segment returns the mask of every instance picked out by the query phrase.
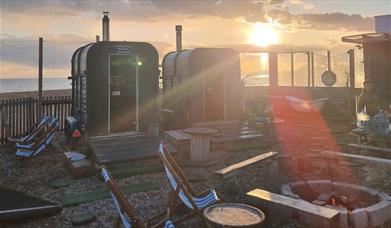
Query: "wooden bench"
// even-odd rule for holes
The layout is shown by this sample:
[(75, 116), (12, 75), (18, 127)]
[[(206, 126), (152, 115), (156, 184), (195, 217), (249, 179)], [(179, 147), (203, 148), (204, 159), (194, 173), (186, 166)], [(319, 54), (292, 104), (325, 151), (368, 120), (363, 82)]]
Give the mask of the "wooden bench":
[(334, 209), (329, 208), (315, 205), (303, 200), (300, 200), (273, 193), (260, 189), (255, 189), (247, 193), (250, 201), (262, 209), (267, 211), (271, 214), (285, 213), (280, 215), (282, 217), (295, 216), (301, 221), (307, 224), (312, 227), (332, 228), (338, 226), (339, 221), (339, 211)]
[(224, 179), (230, 177), (234, 176), (237, 172), (239, 170), (243, 168), (251, 165), (258, 162), (275, 157), (278, 153), (279, 152), (266, 152), (268, 153), (261, 154), (246, 160), (240, 162), (229, 166), (222, 169), (216, 171), (215, 173), (219, 176)]
[(165, 131), (165, 138), (169, 143), (175, 147), (177, 151), (183, 152), (187, 152), (190, 151), (190, 136), (182, 131), (183, 130), (173, 130), (169, 131)]

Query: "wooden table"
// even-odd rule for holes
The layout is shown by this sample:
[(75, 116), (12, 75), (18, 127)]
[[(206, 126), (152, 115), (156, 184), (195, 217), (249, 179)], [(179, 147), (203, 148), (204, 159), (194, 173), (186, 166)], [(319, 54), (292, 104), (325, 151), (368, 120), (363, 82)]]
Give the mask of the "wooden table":
[(182, 130), (186, 133), (190, 135), (190, 153), (191, 161), (195, 164), (202, 164), (209, 163), (210, 159), (210, 138), (212, 134), (216, 134), (218, 131), (214, 129), (206, 128), (194, 127), (196, 128), (189, 128)]

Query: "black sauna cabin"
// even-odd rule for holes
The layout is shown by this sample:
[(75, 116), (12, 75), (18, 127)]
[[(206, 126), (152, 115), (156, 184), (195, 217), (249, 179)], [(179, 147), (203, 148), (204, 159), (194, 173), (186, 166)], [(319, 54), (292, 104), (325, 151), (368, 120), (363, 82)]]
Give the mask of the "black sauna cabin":
[(357, 44), (362, 46), (363, 50), (365, 78), (366, 80), (370, 80), (374, 83), (375, 87), (375, 92), (382, 102), (386, 105), (391, 105), (391, 32), (377, 32), (379, 33), (362, 34), (343, 37), (341, 41)]
[[(81, 47), (75, 51), (72, 57), (72, 117), (67, 117), (66, 130), (67, 138), (72, 138), (76, 128), (88, 141), (94, 151), (94, 146), (108, 150), (112, 150), (113, 154), (117, 153), (114, 144), (123, 149), (131, 150), (130, 146), (121, 144), (131, 140), (126, 137), (133, 135), (144, 135), (158, 132), (158, 117), (159, 69), (158, 54), (156, 50), (151, 44), (142, 42), (128, 42), (102, 41)], [(114, 145), (110, 148), (105, 147)], [(95, 143), (98, 139), (99, 143)]]
[(162, 112), (165, 128), (181, 128), (189, 126), (193, 123), (212, 121), (233, 120), (239, 120), (242, 112), (242, 84), (240, 78), (240, 60), (239, 55), (235, 50), (227, 48), (197, 48), (193, 50), (186, 50), (168, 53), (163, 59), (162, 65), (163, 77), (163, 105)]

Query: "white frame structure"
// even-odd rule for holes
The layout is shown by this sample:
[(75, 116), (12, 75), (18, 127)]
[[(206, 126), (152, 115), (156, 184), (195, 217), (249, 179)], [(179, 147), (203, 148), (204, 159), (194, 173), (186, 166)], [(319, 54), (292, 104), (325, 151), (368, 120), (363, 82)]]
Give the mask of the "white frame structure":
[(138, 55), (129, 53), (124, 54), (118, 53), (112, 53), (114, 54), (109, 54), (108, 63), (108, 127), (107, 132), (109, 136), (111, 133), (111, 129), (110, 131), (111, 125), (111, 106), (110, 108), (111, 102), (111, 56), (116, 56), (120, 55), (125, 56), (134, 56), (136, 57), (136, 61), (135, 65), (136, 67), (135, 71), (136, 75), (136, 132), (139, 132), (139, 74), (138, 69), (139, 65), (138, 64), (139, 60)]

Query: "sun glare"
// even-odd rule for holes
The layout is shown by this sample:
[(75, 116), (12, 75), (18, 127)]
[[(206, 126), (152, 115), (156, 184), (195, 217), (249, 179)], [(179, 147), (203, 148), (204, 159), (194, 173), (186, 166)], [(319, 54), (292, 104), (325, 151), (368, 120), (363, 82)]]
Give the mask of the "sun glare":
[(266, 47), (264, 46), (268, 46), (272, 44), (277, 44), (278, 40), (278, 37), (276, 32), (269, 26), (263, 23), (258, 23), (253, 24), (252, 31), (250, 37), (250, 42), (256, 45)]

